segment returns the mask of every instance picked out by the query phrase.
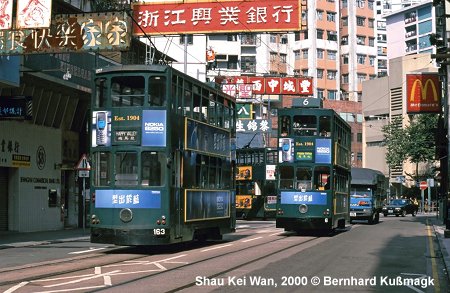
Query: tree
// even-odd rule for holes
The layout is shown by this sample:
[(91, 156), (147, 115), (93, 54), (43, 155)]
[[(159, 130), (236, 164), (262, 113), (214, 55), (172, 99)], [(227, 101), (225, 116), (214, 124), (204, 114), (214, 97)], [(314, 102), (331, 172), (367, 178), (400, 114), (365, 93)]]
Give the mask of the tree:
[(418, 169), (419, 163), (426, 163), (434, 160), (435, 152), (435, 131), (436, 129), (438, 116), (434, 114), (416, 114), (418, 115), (413, 115), (408, 126), (402, 129), (402, 117), (396, 117), (387, 125), (382, 128), (387, 148), (386, 161), (390, 168), (402, 165), (407, 160), (416, 165), (416, 170), (415, 174), (406, 174), (415, 180), (419, 179)]

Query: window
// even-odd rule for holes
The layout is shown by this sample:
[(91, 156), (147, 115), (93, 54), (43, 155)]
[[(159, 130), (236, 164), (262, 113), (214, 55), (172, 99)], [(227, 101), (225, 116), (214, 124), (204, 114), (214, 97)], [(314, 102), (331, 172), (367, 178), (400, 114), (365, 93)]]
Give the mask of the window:
[(365, 60), (366, 56), (367, 55), (357, 54), (357, 60), (358, 64), (365, 64)]
[(360, 8), (364, 8), (365, 6), (365, 0), (356, 0), (357, 7)]
[(312, 136), (317, 135), (317, 120), (316, 116), (310, 115), (297, 115), (293, 117), (293, 124), (292, 126), (293, 134), (297, 136)]
[(279, 118), (280, 124), (280, 128), (279, 126), (280, 131), (280, 135), (282, 136), (286, 136), (290, 135), (291, 126), (290, 117), (288, 116), (282, 116)]
[(336, 13), (334, 12), (327, 11), (327, 21), (330, 22), (335, 22), (336, 17)]
[(328, 90), (327, 94), (327, 98), (330, 100), (336, 100), (337, 98), (337, 91), (335, 90)]
[(375, 58), (377, 57), (373, 56), (369, 56), (369, 64), (372, 66), (376, 65), (375, 64)]
[(356, 18), (357, 26), (365, 26), (365, 18), (363, 17), (359, 17), (357, 16)]
[(370, 28), (374, 28), (374, 19), (369, 18), (368, 21), (368, 27)]
[(319, 119), (319, 132), (320, 136), (329, 137), (331, 134), (331, 118), (328, 116), (320, 116)]
[(335, 31), (327, 31), (327, 39), (330, 41), (337, 41), (337, 32)]
[(323, 39), (323, 35), (324, 31), (320, 29), (317, 29), (316, 34), (317, 32), (317, 39)]
[(111, 161), (109, 152), (95, 152), (93, 155), (93, 167), (94, 181), (94, 185), (99, 186), (109, 186), (110, 184), (110, 173), (111, 169), (110, 162)]
[(366, 80), (366, 74), (362, 74), (358, 73), (357, 75), (358, 83), (361, 83)]
[(181, 35), (180, 38), (180, 44), (184, 45), (185, 43), (186, 38), (187, 40), (187, 44), (189, 45), (193, 45), (193, 35)]
[(227, 41), (231, 41), (235, 42), (239, 39), (238, 38), (237, 34), (227, 34)]
[(277, 35), (275, 34), (270, 34), (270, 43), (276, 43), (277, 41)]
[(311, 168), (305, 167), (298, 167), (296, 171), (296, 188), (299, 190), (311, 190), (312, 188), (312, 172)]
[(357, 155), (357, 161), (362, 161), (362, 153), (358, 152)]
[(343, 8), (347, 7), (348, 5), (348, 1), (346, 0), (342, 0), (341, 3)]
[(343, 36), (341, 39), (341, 45), (348, 45), (348, 36)]
[(349, 82), (349, 74), (343, 74), (342, 77), (342, 83), (344, 84), (348, 84)]
[(294, 52), (295, 60), (300, 60), (301, 58), (301, 54), (300, 50), (295, 50)]
[(293, 184), (294, 182), (294, 168), (291, 166), (281, 166), (279, 167), (280, 181), (280, 189), (291, 189), (295, 186)]
[(325, 166), (316, 166), (314, 170), (314, 185), (315, 189), (320, 190), (327, 190), (331, 188), (330, 169), (329, 167)]
[(302, 69), (301, 72), (303, 76), (308, 76), (308, 69)]
[(369, 37), (369, 45), (370, 47), (374, 47), (375, 41), (375, 39), (371, 37)]
[(362, 142), (362, 133), (358, 132), (356, 135), (357, 139), (357, 142)]
[(342, 26), (348, 26), (348, 17), (343, 17), (342, 20)]
[(280, 58), (280, 62), (282, 63), (286, 63), (287, 55), (287, 54), (280, 53), (279, 58)]
[(228, 55), (228, 58), (227, 69), (237, 69), (238, 61), (238, 56), (236, 55)]
[(322, 99), (323, 101), (324, 97), (324, 89), (317, 89), (317, 97), (318, 99)]
[(336, 56), (337, 52), (336, 51), (328, 50), (327, 51), (327, 55), (329, 60), (336, 60)]
[(149, 102), (151, 106), (165, 106), (166, 104), (166, 78), (162, 76), (152, 76), (149, 80), (149, 89), (148, 87)]
[(319, 59), (323, 59), (324, 57), (324, 50), (322, 49), (317, 49), (317, 58)]
[(317, 18), (318, 20), (322, 20), (323, 18), (323, 10), (317, 10), (316, 12)]
[(105, 107), (106, 99), (106, 89), (107, 91), (106, 84), (107, 80), (104, 78), (99, 78), (95, 80), (95, 84), (96, 86), (95, 90), (96, 95), (95, 100), (95, 105), (98, 107)]
[(365, 41), (366, 37), (364, 36), (357, 36), (357, 44), (360, 45), (365, 45)]
[(160, 152), (142, 152), (141, 157), (141, 184), (144, 186), (163, 186), (165, 183), (165, 174), (163, 166), (165, 166), (166, 162), (164, 153)]
[(336, 78), (337, 71), (333, 70), (327, 70), (327, 79), (330, 80), (335, 80)]
[(138, 169), (137, 152), (117, 152), (115, 155), (115, 185), (137, 185), (138, 181)]
[(349, 55), (347, 54), (343, 55), (342, 58), (343, 64), (348, 64), (349, 62)]
[(317, 77), (318, 79), (322, 79), (323, 77), (324, 70), (322, 69), (317, 69)]
[(303, 60), (304, 59), (308, 59), (308, 49), (302, 49)]
[(141, 76), (118, 76), (111, 79), (111, 92), (112, 106), (115, 107), (138, 106), (143, 106), (144, 98), (145, 79)]

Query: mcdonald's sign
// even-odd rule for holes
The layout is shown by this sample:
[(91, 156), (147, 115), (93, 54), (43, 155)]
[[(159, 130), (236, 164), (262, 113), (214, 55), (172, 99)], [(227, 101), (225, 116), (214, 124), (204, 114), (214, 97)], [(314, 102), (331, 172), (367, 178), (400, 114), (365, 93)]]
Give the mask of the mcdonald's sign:
[(422, 73), (418, 74), (406, 74), (407, 90), (407, 113), (439, 113), (441, 110), (441, 84), (439, 77), (437, 73)]

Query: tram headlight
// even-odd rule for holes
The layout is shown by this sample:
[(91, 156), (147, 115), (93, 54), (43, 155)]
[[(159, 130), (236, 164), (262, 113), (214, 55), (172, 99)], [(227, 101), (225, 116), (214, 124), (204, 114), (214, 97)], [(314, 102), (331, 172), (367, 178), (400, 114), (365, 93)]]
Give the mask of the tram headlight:
[(329, 216), (330, 214), (330, 210), (328, 209), (326, 209), (323, 213), (324, 216)]
[(133, 214), (131, 210), (131, 209), (126, 208), (128, 209), (122, 209), (120, 212), (120, 220), (126, 223), (131, 221), (133, 217)]
[(299, 212), (302, 213), (306, 213), (308, 210), (308, 206), (305, 204), (301, 204), (299, 207)]

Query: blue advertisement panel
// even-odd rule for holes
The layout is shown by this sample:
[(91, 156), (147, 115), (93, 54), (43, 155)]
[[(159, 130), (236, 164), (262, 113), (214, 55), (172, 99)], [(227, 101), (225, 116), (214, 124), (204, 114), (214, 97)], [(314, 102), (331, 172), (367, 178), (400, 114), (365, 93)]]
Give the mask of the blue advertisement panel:
[(191, 221), (208, 219), (230, 217), (230, 202), (231, 193), (228, 191), (220, 191), (198, 190), (187, 190), (186, 193), (185, 206), (186, 204), (185, 210), (186, 212), (185, 221)]
[(281, 204), (301, 204), (322, 205), (326, 205), (327, 201), (327, 194), (324, 192), (281, 192)]
[(166, 116), (166, 110), (144, 110), (142, 117), (142, 146), (166, 147), (166, 133), (167, 129)]
[(95, 207), (97, 208), (161, 208), (161, 192), (153, 190), (96, 190)]
[(332, 155), (331, 148), (331, 139), (316, 139), (315, 154), (315, 163), (318, 163), (331, 164), (331, 153)]

